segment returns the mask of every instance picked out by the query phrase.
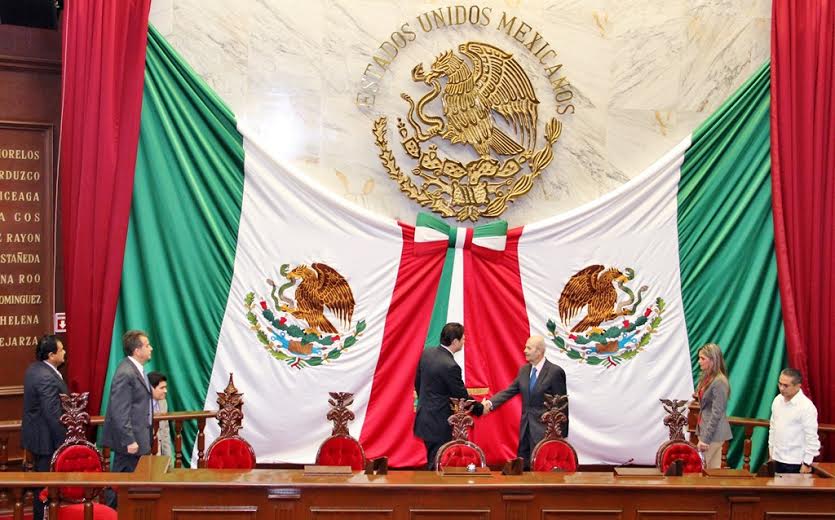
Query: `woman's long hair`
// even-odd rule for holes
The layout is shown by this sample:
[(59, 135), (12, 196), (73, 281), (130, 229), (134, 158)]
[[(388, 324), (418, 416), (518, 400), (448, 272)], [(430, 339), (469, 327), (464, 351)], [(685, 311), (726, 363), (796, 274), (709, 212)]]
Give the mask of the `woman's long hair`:
[(716, 379), (720, 377), (725, 379), (730, 393), (730, 387), (725, 363), (721, 349), (716, 343), (708, 343), (699, 348), (698, 354), (704, 354), (711, 362), (711, 369), (708, 371), (702, 371), (697, 389), (698, 394), (702, 392)]

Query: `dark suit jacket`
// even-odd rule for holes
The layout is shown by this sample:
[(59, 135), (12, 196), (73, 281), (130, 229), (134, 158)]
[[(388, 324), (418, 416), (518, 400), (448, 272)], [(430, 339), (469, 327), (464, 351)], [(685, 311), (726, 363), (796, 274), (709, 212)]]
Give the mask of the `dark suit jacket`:
[[(526, 435), (530, 435), (531, 443), (531, 449), (544, 437), (545, 427), (540, 418), (545, 411), (544, 404), (544, 394), (567, 395), (566, 378), (564, 370), (559, 366), (550, 362), (546, 359), (541, 372), (537, 376), (533, 392), (529, 391), (531, 364), (527, 363), (521, 367), (516, 378), (508, 388), (490, 398), (494, 409), (499, 407), (509, 399), (518, 394), (522, 395), (522, 407), (520, 427), (520, 441)], [(562, 433), (565, 438), (568, 434), (568, 420), (563, 425)], [(568, 418), (568, 407), (565, 412)]]
[[(447, 420), (453, 413), (449, 398), (469, 398), (463, 382), (460, 366), (455, 362), (452, 353), (442, 347), (431, 347), (424, 350), (417, 369), (415, 379), (415, 389), (418, 394), (418, 405), (413, 430), (415, 435), (429, 442), (445, 442), (452, 439), (451, 426)], [(481, 415), (484, 406), (477, 402), (473, 408), (474, 415)]]
[(128, 445), (136, 441), (140, 447), (136, 455), (145, 455), (151, 452), (152, 431), (150, 410), (152, 395), (146, 383), (145, 375), (137, 369), (133, 362), (126, 357), (119, 365), (112, 380), (103, 431), (102, 443), (118, 453), (126, 454)]
[(66, 435), (66, 428), (59, 422), (63, 411), (59, 395), (68, 393), (67, 387), (63, 379), (43, 361), (37, 361), (30, 364), (25, 373), (24, 384), (23, 413), (21, 435), (21, 446), (30, 452), (39, 455), (51, 455), (64, 442)]

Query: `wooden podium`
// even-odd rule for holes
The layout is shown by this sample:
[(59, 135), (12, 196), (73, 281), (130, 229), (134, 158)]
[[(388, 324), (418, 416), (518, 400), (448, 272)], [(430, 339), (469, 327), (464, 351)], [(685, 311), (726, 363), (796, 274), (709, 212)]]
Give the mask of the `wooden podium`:
[[(170, 467), (168, 457), (142, 457), (135, 474), (99, 474), (0, 473), (0, 489), (8, 489), (11, 497), (28, 487), (70, 485), (92, 487), (110, 484), (119, 490), (119, 518), (150, 520), (235, 520), (239, 519), (392, 520), (490, 520), (689, 519), (763, 519), (780, 520), (835, 518), (835, 478), (816, 476), (802, 479), (689, 475), (674, 477), (635, 475), (624, 479), (610, 472), (540, 473), (506, 476), (494, 471), (489, 478), (441, 475), (428, 471), (391, 471), (386, 475), (366, 475), (360, 472), (340, 475), (305, 474), (304, 470), (231, 470), (179, 469)], [(832, 471), (832, 465), (820, 465), (822, 471)]]

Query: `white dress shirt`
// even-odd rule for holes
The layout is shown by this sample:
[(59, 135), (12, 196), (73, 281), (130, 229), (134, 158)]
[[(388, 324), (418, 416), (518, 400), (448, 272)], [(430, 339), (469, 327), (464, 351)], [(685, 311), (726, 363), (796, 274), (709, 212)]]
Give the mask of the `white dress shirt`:
[(820, 446), (817, 430), (818, 430), (817, 411), (815, 405), (806, 397), (801, 389), (788, 401), (781, 395), (777, 395), (772, 403), (768, 443), (770, 456), (773, 460), (787, 464), (803, 464), (810, 465), (815, 457), (819, 454)]
[(128, 358), (135, 366), (142, 375), (146, 388), (150, 390), (150, 388), (146, 373), (145, 373), (143, 365), (134, 358), (132, 356), (128, 356)]
[(536, 374), (538, 380), (546, 360), (545, 356), (543, 356), (539, 362), (535, 365), (534, 364), (532, 368), (536, 369)]

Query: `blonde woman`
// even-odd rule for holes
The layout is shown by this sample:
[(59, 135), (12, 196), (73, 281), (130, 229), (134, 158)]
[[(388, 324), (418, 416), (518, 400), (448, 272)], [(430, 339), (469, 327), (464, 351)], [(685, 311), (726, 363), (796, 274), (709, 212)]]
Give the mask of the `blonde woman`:
[(698, 438), (698, 450), (704, 453), (705, 468), (720, 468), (722, 461), (721, 453), (724, 442), (732, 438), (732, 434), (727, 417), (727, 406), (730, 390), (725, 364), (720, 347), (712, 342), (701, 347), (698, 353), (698, 360), (701, 371), (701, 375), (697, 388), (697, 393), (700, 405), (700, 413), (696, 431)]

